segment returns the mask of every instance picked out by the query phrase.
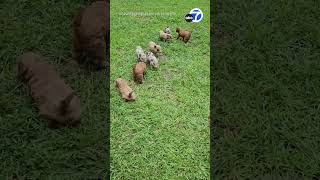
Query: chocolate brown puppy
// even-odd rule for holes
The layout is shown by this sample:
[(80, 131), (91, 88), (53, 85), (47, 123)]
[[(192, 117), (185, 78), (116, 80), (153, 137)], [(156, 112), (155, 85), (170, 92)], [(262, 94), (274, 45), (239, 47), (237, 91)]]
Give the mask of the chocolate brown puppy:
[(125, 99), (125, 101), (134, 101), (136, 97), (133, 91), (122, 78), (118, 78), (116, 81), (116, 86), (121, 94), (123, 99)]
[(48, 120), (50, 127), (56, 127), (62, 125), (79, 125), (81, 118), (81, 114), (80, 99), (74, 94), (72, 90), (60, 77), (52, 65), (48, 63), (44, 57), (38, 54), (29, 52), (17, 57), (17, 62), (18, 78), (27, 85), (30, 89), (32, 97), (39, 106), (39, 112), (40, 116)]
[(162, 31), (160, 31), (159, 34), (160, 40), (166, 41), (167, 40), (172, 39), (172, 35), (164, 32)]
[(143, 62), (141, 62), (137, 63), (137, 64), (133, 66), (133, 78), (136, 83), (138, 83), (142, 84), (143, 82), (145, 72), (146, 66), (147, 65)]
[(80, 9), (76, 14), (73, 20), (73, 57), (79, 64), (83, 65), (89, 69), (97, 70), (106, 68), (107, 64), (107, 53), (109, 37), (109, 7), (108, 9), (109, 3), (108, 1), (94, 1), (91, 5), (86, 8)]
[(180, 28), (176, 28), (176, 31), (178, 34), (177, 40), (178, 39), (181, 37), (184, 42), (187, 43), (191, 37), (191, 32), (184, 30)]

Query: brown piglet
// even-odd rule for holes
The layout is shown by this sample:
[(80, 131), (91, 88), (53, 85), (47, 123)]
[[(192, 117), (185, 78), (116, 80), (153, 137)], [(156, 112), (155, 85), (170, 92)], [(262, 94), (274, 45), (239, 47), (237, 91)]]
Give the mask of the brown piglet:
[(142, 84), (143, 82), (145, 73), (146, 65), (144, 62), (140, 62), (136, 64), (133, 67), (133, 78), (136, 83), (138, 83)]
[(79, 124), (81, 120), (81, 113), (80, 98), (74, 94), (72, 90), (61, 78), (58, 74), (53, 66), (46, 61), (46, 58), (41, 55), (31, 52), (29, 52), (17, 57), (17, 64), (18, 78), (27, 85), (30, 89), (32, 98), (33, 98), (39, 107), (39, 115), (49, 121), (49, 126), (53, 128), (68, 125), (74, 126)]
[(108, 9), (109, 3), (108, 1), (95, 1), (87, 7), (78, 10), (75, 15), (73, 21), (73, 59), (83, 66), (91, 70), (96, 70), (105, 69), (108, 64), (107, 53), (109, 37), (109, 7)]
[(160, 40), (165, 41), (171, 39), (172, 39), (172, 35), (164, 32), (162, 30), (161, 32), (160, 30), (159, 35)]
[(121, 94), (123, 99), (126, 101), (134, 101), (136, 97), (134, 92), (133, 91), (127, 84), (124, 79), (120, 78), (119, 77), (116, 81), (116, 86)]
[(151, 40), (148, 44), (149, 51), (151, 52), (156, 56), (162, 53), (161, 46), (156, 44), (156, 43), (152, 41)]
[(178, 39), (181, 37), (184, 42), (187, 43), (191, 37), (191, 32), (190, 32), (186, 30), (184, 30), (180, 28), (176, 28), (176, 31), (178, 34), (177, 40)]

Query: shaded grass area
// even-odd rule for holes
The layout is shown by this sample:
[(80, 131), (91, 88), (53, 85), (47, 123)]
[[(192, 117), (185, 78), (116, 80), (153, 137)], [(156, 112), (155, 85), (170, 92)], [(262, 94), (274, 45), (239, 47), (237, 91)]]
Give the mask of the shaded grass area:
[(218, 179), (255, 179), (259, 177), (284, 179), (289, 178), (307, 179), (318, 178), (320, 174), (320, 147), (319, 143), (320, 135), (319, 106), (320, 98), (319, 94), (320, 80), (320, 39), (319, 26), (320, 5), (318, 1), (254, 1), (243, 3), (239, 1), (229, 0), (216, 2), (214, 16), (214, 47), (213, 51), (215, 86), (216, 85), (213, 128), (214, 136), (212, 149), (214, 166), (214, 176)]
[[(190, 1), (182, 3), (178, 1), (119, 1), (111, 3), (111, 80), (110, 84), (111, 96), (111, 156), (111, 169), (112, 179), (209, 179), (209, 126), (208, 122), (209, 110), (209, 66), (210, 62), (209, 35), (209, 1), (200, 3), (196, 1)], [(147, 69), (145, 83), (137, 86), (132, 79), (132, 67), (136, 62), (135, 52), (136, 46), (140, 45), (145, 51), (149, 41), (153, 41), (161, 45), (168, 60), (161, 61), (158, 70)], [(160, 42), (158, 32), (167, 26), (171, 28), (174, 38), (178, 38), (174, 29), (178, 27), (193, 30), (191, 39), (186, 45), (181, 41), (174, 39), (170, 42)], [(126, 80), (138, 96), (135, 102), (126, 103), (121, 98), (115, 86), (115, 80), (120, 76)], [(200, 8), (205, 14), (205, 18), (199, 23), (187, 23), (183, 17), (194, 7)], [(132, 12), (163, 13), (177, 13), (173, 16), (121, 16), (121, 14)]]
[[(57, 179), (76, 179), (90, 177), (105, 176), (107, 164), (106, 135), (106, 116), (108, 87), (105, 71), (89, 73), (78, 70), (69, 69), (62, 64), (63, 60), (71, 57), (72, 23), (73, 14), (76, 9), (86, 5), (85, 1), (73, 1), (69, 0), (60, 2), (52, 1), (15, 1), (7, 0), (0, 3), (0, 84), (0, 148), (1, 152), (0, 159), (0, 179), (16, 175), (23, 178), (42, 179), (52, 178)], [(39, 118), (37, 105), (32, 100), (28, 88), (22, 85), (16, 78), (15, 60), (17, 56), (27, 51), (36, 51), (50, 58), (50, 63), (54, 64), (60, 74), (82, 100), (83, 110), (82, 124), (79, 128), (51, 130), (47, 127), (47, 121)]]

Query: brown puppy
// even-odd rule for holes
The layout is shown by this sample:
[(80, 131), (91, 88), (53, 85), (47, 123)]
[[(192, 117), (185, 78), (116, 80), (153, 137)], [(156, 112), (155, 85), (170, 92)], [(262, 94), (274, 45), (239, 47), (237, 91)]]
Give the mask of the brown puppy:
[(30, 52), (17, 57), (18, 78), (24, 82), (30, 89), (32, 97), (39, 106), (40, 116), (46, 118), (49, 122), (49, 127), (54, 127), (62, 125), (76, 125), (80, 123), (81, 114), (80, 99), (74, 94), (72, 90), (60, 77), (57, 73), (53, 66), (48, 63), (43, 56)]
[(162, 31), (160, 31), (159, 34), (160, 40), (166, 41), (167, 40), (172, 39), (172, 35), (164, 32)]
[(133, 77), (135, 82), (138, 83), (142, 84), (143, 82), (145, 72), (146, 66), (147, 65), (143, 62), (141, 62), (137, 63), (137, 64), (133, 66)]
[(176, 31), (178, 34), (177, 40), (178, 39), (181, 37), (184, 42), (187, 43), (191, 37), (191, 32), (184, 30), (180, 28), (176, 28)]
[(125, 101), (134, 101), (136, 97), (132, 89), (126, 84), (125, 80), (124, 80), (120, 78), (119, 77), (116, 81), (116, 86), (121, 94), (123, 99), (125, 99)]
[(109, 4), (108, 1), (94, 1), (91, 5), (86, 8), (82, 9), (78, 11), (73, 20), (73, 57), (79, 64), (84, 65), (88, 68), (97, 70), (106, 68), (107, 64), (108, 64), (107, 59), (107, 43), (109, 40), (109, 15), (108, 8)]

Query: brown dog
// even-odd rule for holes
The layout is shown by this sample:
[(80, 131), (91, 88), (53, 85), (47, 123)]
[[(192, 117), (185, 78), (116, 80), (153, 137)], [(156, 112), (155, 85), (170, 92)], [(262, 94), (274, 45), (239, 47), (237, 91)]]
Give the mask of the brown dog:
[(18, 78), (20, 79), (30, 88), (32, 97), (39, 106), (40, 116), (45, 118), (49, 120), (49, 127), (56, 127), (62, 125), (78, 125), (80, 122), (81, 114), (80, 99), (74, 94), (72, 90), (60, 77), (57, 73), (53, 66), (48, 63), (43, 56), (30, 52), (17, 57)]
[(184, 30), (180, 28), (176, 28), (176, 31), (178, 34), (177, 40), (178, 39), (181, 37), (184, 42), (187, 43), (191, 37), (191, 32)]
[(88, 68), (97, 70), (106, 68), (107, 64), (107, 53), (109, 38), (109, 1), (94, 1), (91, 5), (86, 8), (82, 9), (78, 11), (73, 20), (73, 59), (77, 61), (80, 64), (84, 65)]
[(146, 65), (144, 62), (141, 62), (137, 63), (137, 64), (133, 66), (133, 77), (135, 82), (142, 84), (143, 82), (144, 77), (145, 73)]
[(116, 86), (121, 94), (123, 99), (125, 99), (125, 101), (134, 101), (136, 97), (133, 91), (127, 84), (124, 79), (118, 78), (116, 81)]

